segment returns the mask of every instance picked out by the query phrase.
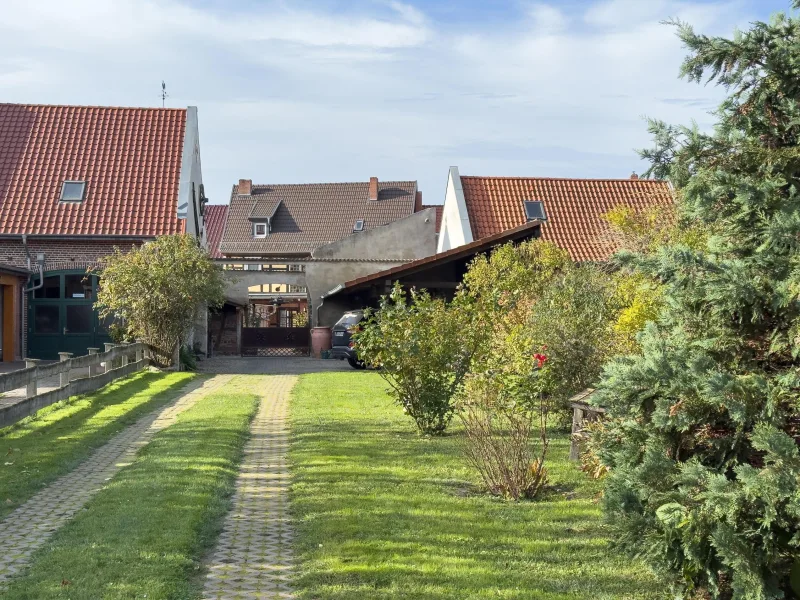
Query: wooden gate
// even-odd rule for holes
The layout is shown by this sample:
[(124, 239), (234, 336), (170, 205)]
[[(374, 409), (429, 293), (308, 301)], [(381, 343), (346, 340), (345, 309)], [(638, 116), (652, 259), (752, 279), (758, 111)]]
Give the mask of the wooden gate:
[(310, 329), (306, 327), (244, 327), (242, 331), (242, 356), (258, 356), (262, 357), (285, 356), (308, 356), (310, 349)]

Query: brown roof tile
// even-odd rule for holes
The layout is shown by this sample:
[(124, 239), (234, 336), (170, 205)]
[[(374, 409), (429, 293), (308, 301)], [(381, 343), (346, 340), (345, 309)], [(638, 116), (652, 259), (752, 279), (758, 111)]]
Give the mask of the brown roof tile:
[(219, 251), (219, 245), (223, 232), (228, 210), (228, 205), (206, 205), (204, 213), (208, 251), (211, 258), (222, 258), (222, 254)]
[[(148, 237), (179, 232), (182, 226), (177, 217), (177, 201), (186, 118), (186, 109), (166, 109), (0, 104), (0, 234), (85, 235), (115, 235)], [(61, 187), (64, 180), (82, 180), (87, 182), (84, 200), (79, 203), (60, 203)]]
[(492, 177), (461, 176), (461, 180), (473, 237), (477, 240), (518, 226), (526, 222), (523, 200), (543, 200), (548, 220), (542, 227), (542, 239), (551, 241), (568, 251), (574, 260), (606, 260), (614, 250), (601, 240), (605, 225), (602, 217), (615, 206), (624, 205), (637, 209), (655, 205), (668, 205), (674, 200), (668, 182), (642, 179), (618, 179), (614, 180)]
[[(226, 227), (220, 244), (220, 252), (229, 255), (281, 255), (308, 254), (319, 246), (339, 240), (353, 233), (354, 222), (364, 219), (364, 230), (384, 225), (413, 214), (416, 191), (416, 181), (379, 182), (379, 200), (369, 201), (369, 181), (352, 183), (253, 185), (251, 196), (238, 196), (238, 186), (233, 186)], [(272, 220), (272, 230), (266, 238), (253, 239), (250, 215), (255, 208), (276, 205), (277, 209)]]

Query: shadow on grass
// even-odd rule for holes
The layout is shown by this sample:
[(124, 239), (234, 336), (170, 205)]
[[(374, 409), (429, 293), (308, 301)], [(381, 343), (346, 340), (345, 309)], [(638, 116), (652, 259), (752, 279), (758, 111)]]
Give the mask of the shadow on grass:
[[(55, 598), (194, 598), (199, 588), (200, 559), (217, 537), (230, 500), (256, 402), (255, 395), (217, 393), (201, 399), (198, 404), (181, 414), (175, 424), (156, 434), (132, 465), (120, 471), (77, 517), (58, 532), (47, 546), (34, 555), (31, 567), (23, 577), (13, 582), (4, 598), (20, 600)], [(59, 582), (69, 581), (65, 589)]]
[(192, 379), (191, 375), (148, 373), (140, 374), (106, 387), (93, 394), (73, 399), (59, 406), (49, 407), (32, 418), (0, 432), (0, 448), (6, 456), (6, 464), (0, 472), (0, 519), (37, 492), (41, 487), (70, 471), (82, 462), (98, 447), (104, 444), (115, 434), (150, 412), (174, 399), (181, 389)]

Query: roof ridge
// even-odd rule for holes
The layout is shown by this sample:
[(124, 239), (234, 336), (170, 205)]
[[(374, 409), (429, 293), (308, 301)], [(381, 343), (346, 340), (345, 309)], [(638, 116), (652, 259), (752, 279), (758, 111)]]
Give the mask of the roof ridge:
[[(306, 186), (333, 185), (349, 185), (360, 184), (369, 185), (368, 179), (363, 181), (348, 181), (326, 182), (300, 183), (267, 183), (265, 184), (252, 182), (252, 187), (289, 186), (293, 186), (297, 187)], [(418, 184), (417, 180), (392, 180), (388, 181), (379, 181), (379, 184), (388, 184), (392, 183), (403, 184)], [(233, 184), (234, 188), (238, 187), (238, 184)]]
[(139, 110), (170, 111), (186, 111), (187, 107), (178, 108), (176, 107), (156, 107), (134, 106), (117, 106), (95, 105), (52, 104), (42, 103), (20, 103), (0, 102), (0, 106), (40, 107), (49, 108), (77, 108), (121, 110)]
[(477, 179), (500, 180), (533, 180), (556, 181), (580, 181), (603, 182), (633, 182), (662, 183), (667, 184), (668, 180), (650, 179), (640, 178), (636, 179), (628, 178), (581, 178), (559, 177), (520, 176), (487, 176), (461, 175), (461, 179)]

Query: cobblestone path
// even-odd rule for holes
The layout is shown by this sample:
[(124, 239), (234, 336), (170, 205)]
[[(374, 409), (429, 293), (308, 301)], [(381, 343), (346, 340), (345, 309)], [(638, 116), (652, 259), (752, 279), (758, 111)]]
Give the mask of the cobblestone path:
[(200, 398), (229, 383), (233, 375), (218, 375), (208, 379), (195, 381), (183, 388), (177, 398), (164, 407), (159, 408), (116, 435), (75, 469), (50, 484), (7, 516), (0, 524), (0, 585), (25, 567), (32, 553), (44, 544), (53, 533), (62, 526), (95, 495), (116, 472), (134, 460), (136, 452), (150, 441), (154, 434), (175, 422), (178, 414), (195, 404)]
[(252, 438), (247, 443), (230, 510), (224, 521), (224, 527), (208, 565), (209, 569), (202, 596), (207, 600), (261, 599), (265, 600), (293, 598), (290, 583), (292, 564), (291, 548), (292, 531), (288, 513), (288, 497), (289, 473), (286, 458), (288, 447), (288, 403), (289, 393), (297, 378), (292, 375), (263, 376), (256, 392), (261, 396), (261, 404), (251, 427)]

